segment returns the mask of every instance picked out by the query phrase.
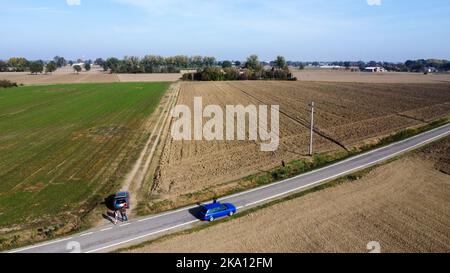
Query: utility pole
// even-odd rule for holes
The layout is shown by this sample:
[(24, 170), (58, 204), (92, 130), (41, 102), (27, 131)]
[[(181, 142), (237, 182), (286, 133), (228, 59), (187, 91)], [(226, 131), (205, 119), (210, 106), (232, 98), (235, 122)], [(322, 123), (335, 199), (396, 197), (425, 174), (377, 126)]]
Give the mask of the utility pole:
[(310, 127), (311, 125), (310, 134), (310, 140), (309, 155), (312, 156), (313, 156), (313, 141), (314, 123), (314, 102), (310, 102), (312, 103), (308, 105), (311, 107), (311, 118)]

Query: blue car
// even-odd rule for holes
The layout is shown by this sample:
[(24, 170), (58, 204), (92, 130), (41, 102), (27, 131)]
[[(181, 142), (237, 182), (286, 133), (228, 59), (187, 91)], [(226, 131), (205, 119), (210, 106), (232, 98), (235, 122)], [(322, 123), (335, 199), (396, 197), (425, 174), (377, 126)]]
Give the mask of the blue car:
[(213, 203), (209, 204), (201, 205), (198, 215), (199, 218), (204, 221), (214, 221), (215, 219), (227, 216), (231, 216), (236, 213), (237, 209), (236, 208), (233, 204), (227, 203), (222, 204), (222, 203), (215, 201)]

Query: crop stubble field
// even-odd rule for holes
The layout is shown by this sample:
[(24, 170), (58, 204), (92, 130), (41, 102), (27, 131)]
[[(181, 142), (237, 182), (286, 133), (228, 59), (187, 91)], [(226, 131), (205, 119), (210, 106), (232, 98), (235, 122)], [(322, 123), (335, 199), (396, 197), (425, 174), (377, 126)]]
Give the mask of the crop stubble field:
[(258, 172), (264, 172), (281, 165), (282, 160), (286, 162), (307, 157), (309, 138), (309, 112), (308, 103), (314, 101), (316, 105), (315, 151), (319, 153), (333, 153), (352, 149), (375, 141), (379, 138), (409, 127), (417, 126), (450, 115), (450, 84), (395, 84), (309, 82), (247, 81), (249, 82), (182, 82), (178, 104), (184, 104), (192, 107), (194, 97), (202, 97), (203, 105), (218, 104), (224, 109), (225, 105), (274, 104), (280, 105), (280, 146), (276, 152), (261, 152), (259, 143), (252, 141), (175, 141), (169, 138), (166, 143), (155, 185), (152, 188), (153, 200), (174, 200), (183, 195), (190, 195), (217, 187), (226, 187), (227, 183)]
[(136, 158), (148, 136), (151, 125), (147, 122), (149, 117), (157, 107), (170, 83), (115, 83), (113, 84), (77, 84), (23, 87), (0, 90), (0, 235), (32, 226), (39, 226), (65, 224), (77, 225), (80, 218), (92, 209), (109, 194), (120, 187), (132, 163)]

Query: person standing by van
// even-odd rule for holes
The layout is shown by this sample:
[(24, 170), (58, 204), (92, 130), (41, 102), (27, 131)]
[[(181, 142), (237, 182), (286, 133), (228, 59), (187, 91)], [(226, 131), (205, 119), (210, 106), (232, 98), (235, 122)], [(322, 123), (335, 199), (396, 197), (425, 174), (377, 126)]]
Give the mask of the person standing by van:
[(114, 210), (114, 220), (113, 220), (115, 225), (116, 225), (118, 221), (118, 217), (119, 211), (118, 210)]
[(128, 221), (128, 219), (126, 209), (125, 207), (124, 207), (120, 209), (121, 217), (122, 221)]

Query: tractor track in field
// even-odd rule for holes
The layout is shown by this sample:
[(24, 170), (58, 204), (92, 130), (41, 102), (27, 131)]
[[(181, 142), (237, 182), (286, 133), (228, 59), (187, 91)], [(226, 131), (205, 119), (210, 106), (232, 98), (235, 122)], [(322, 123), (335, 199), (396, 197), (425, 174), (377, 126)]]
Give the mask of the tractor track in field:
[[(170, 110), (177, 98), (179, 93), (180, 87), (180, 83), (174, 83), (169, 88), (166, 94), (167, 94), (168, 98), (160, 112), (156, 113), (159, 116), (143, 149), (142, 150), (138, 159), (134, 164), (131, 170), (127, 175), (122, 187), (122, 190), (131, 192), (131, 203), (136, 205), (138, 192), (142, 186), (144, 181), (148, 175), (148, 171), (153, 159), (154, 154), (159, 142), (162, 131), (169, 119)], [(149, 119), (155, 118), (153, 116)]]

